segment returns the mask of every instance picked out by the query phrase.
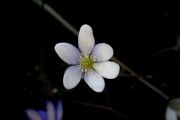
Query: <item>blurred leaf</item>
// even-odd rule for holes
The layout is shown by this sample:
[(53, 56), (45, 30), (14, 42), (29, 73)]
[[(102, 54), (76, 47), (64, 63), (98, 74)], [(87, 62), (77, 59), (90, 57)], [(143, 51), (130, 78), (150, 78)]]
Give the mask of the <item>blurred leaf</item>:
[(170, 101), (170, 107), (175, 110), (178, 111), (180, 111), (180, 98), (177, 98)]

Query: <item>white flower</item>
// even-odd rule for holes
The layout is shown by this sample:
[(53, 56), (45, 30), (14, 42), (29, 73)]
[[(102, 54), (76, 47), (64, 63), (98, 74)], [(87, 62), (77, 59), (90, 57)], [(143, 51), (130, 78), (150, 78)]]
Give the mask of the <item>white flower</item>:
[(176, 99), (172, 99), (170, 102), (168, 107), (167, 105), (166, 111), (166, 115), (165, 116), (166, 120), (178, 120), (178, 116), (180, 119), (180, 98), (174, 98)]
[(58, 101), (58, 102), (57, 106), (54, 106), (52, 102), (48, 101), (46, 105), (46, 111), (38, 110), (38, 111), (31, 109), (27, 109), (26, 111), (27, 117), (31, 120), (62, 120), (63, 114), (63, 110), (61, 101)]
[(95, 40), (93, 34), (92, 28), (88, 25), (83, 25), (80, 29), (78, 37), (78, 41), (79, 49), (68, 43), (59, 43), (55, 45), (55, 50), (59, 57), (65, 62), (70, 65), (71, 65), (65, 72), (63, 79), (63, 84), (66, 89), (71, 89), (75, 87), (80, 82), (81, 78), (83, 78), (90, 88), (97, 92), (101, 92), (104, 90), (105, 84), (103, 77), (109, 79), (113, 79), (117, 77), (119, 73), (119, 69), (120, 69), (119, 65), (113, 62), (109, 61), (108, 61), (113, 55), (113, 50), (111, 46), (105, 43), (100, 43), (96, 45), (95, 44)]

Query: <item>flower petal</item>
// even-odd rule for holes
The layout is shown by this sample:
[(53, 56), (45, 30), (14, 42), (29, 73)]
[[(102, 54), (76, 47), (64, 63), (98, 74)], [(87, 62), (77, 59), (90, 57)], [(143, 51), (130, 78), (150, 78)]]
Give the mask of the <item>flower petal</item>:
[(104, 62), (94, 63), (93, 67), (99, 74), (108, 79), (113, 79), (117, 77), (119, 73), (120, 68), (119, 65), (113, 62), (107, 61)]
[(175, 111), (168, 106), (166, 110), (166, 112), (165, 119), (168, 120), (178, 120), (177, 116)]
[(77, 87), (77, 85), (80, 81), (82, 76), (82, 72), (78, 66), (72, 66), (68, 68), (65, 72), (63, 79), (63, 83), (65, 88), (67, 89), (71, 89), (75, 87), (76, 85)]
[(83, 55), (87, 55), (91, 53), (91, 52), (94, 47), (95, 42), (92, 29), (90, 26), (85, 24), (86, 25), (83, 25), (80, 29), (78, 39), (79, 48), (81, 51)]
[(87, 83), (90, 88), (91, 88), (96, 92), (102, 92), (104, 90), (105, 84), (104, 80), (101, 75), (100, 75), (95, 71), (89, 71), (91, 72), (87, 72), (84, 77), (85, 82)]
[(41, 116), (43, 120), (47, 120), (47, 115), (45, 111), (39, 110), (38, 112), (40, 116)]
[(55, 110), (53, 103), (49, 101), (48, 101), (46, 106), (47, 112), (47, 119), (50, 120), (55, 120), (55, 113), (56, 115)]
[(57, 116), (56, 120), (62, 120), (63, 114), (63, 108), (62, 103), (59, 99), (56, 110), (56, 116), (57, 114), (56, 118)]
[(26, 113), (29, 119), (32, 120), (42, 120), (41, 116), (38, 114), (38, 112), (32, 109), (28, 109), (27, 111), (26, 109)]
[(113, 55), (113, 48), (109, 45), (105, 43), (99, 43), (101, 44), (97, 44), (93, 50), (91, 56), (92, 54), (92, 56), (94, 60), (99, 62), (102, 61), (106, 61), (110, 59)]
[(55, 50), (59, 57), (65, 62), (69, 64), (70, 64), (74, 65), (79, 63), (80, 53), (78, 49), (72, 45), (68, 43), (59, 43), (55, 45)]

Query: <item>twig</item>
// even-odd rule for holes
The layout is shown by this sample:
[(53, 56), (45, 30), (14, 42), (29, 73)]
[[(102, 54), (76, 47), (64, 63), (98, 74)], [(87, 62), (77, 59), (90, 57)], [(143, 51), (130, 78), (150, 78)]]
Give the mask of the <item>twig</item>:
[(58, 21), (66, 28), (70, 31), (77, 36), (78, 35), (78, 31), (70, 24), (59, 14), (50, 6), (47, 4), (42, 2), (44, 1), (41, 0), (31, 0), (38, 5), (51, 15)]
[(131, 69), (126, 65), (116, 58), (114, 57), (113, 56), (112, 60), (117, 62), (121, 67), (128, 71), (131, 75), (136, 76), (137, 79), (148, 87), (150, 88), (160, 95), (167, 100), (169, 99), (169, 97), (159, 89), (145, 80), (142, 76), (139, 76), (136, 72)]
[[(47, 4), (42, 2), (42, 0), (33, 0), (33, 2), (35, 2), (37, 4), (51, 15), (58, 21), (66, 28), (70, 31), (77, 36), (78, 36), (78, 31), (70, 24), (60, 15), (51, 7)], [(139, 76), (136, 72), (131, 69), (126, 65), (116, 58), (114, 57), (113, 56), (112, 60), (117, 62), (120, 66), (126, 70), (132, 75), (137, 77), (137, 79), (145, 85), (153, 90), (165, 99), (167, 100), (169, 99), (168, 95), (167, 95), (164, 93), (159, 89), (145, 80), (142, 76)]]
[(179, 47), (178, 46), (174, 46), (174, 47), (164, 49), (152, 54), (152, 56), (156, 56), (169, 51), (178, 51), (179, 49)]

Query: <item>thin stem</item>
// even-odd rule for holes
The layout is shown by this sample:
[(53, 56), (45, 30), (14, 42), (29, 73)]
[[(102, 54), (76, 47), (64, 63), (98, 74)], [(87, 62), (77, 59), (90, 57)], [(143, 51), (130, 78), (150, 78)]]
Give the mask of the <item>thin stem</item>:
[[(51, 7), (48, 4), (44, 3), (40, 0), (33, 0), (33, 2), (35, 2), (37, 4), (51, 15), (58, 21), (66, 28), (70, 31), (77, 36), (78, 36), (78, 31), (69, 23), (60, 15)], [(153, 85), (151, 84), (142, 77), (137, 74), (136, 72), (131, 69), (126, 65), (116, 58), (114, 57), (113, 56), (112, 60), (117, 62), (121, 67), (128, 71), (131, 75), (136, 76), (137, 79), (145, 85), (153, 90), (165, 99), (167, 100), (169, 99), (168, 95), (167, 95), (164, 93), (159, 89)]]
[(178, 46), (174, 46), (174, 47), (164, 49), (152, 54), (152, 56), (156, 56), (169, 51), (178, 51), (179, 49), (179, 47)]
[(44, 1), (40, 0), (33, 0), (33, 2), (40, 6), (42, 8), (51, 15), (58, 21), (66, 28), (70, 31), (77, 36), (78, 35), (78, 31), (70, 24), (59, 14), (50, 6), (47, 4), (42, 2)]
[(150, 88), (160, 95), (167, 100), (169, 99), (169, 96), (168, 96), (159, 89), (145, 80), (142, 76), (140, 76), (134, 71), (126, 65), (116, 58), (114, 57), (113, 56), (112, 60), (117, 62), (122, 68), (128, 71), (131, 75), (136, 76), (137, 79), (148, 87)]

